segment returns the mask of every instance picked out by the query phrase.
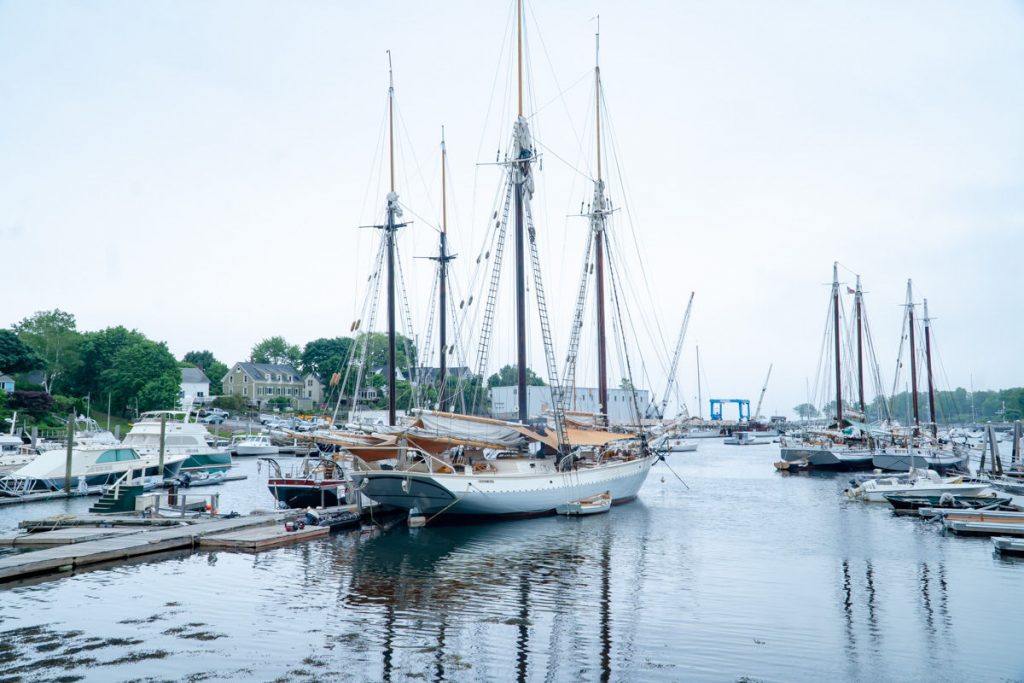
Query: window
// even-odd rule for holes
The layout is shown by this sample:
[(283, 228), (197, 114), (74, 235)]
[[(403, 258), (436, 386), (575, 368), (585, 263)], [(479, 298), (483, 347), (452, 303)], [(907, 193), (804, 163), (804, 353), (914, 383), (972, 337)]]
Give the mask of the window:
[(139, 458), (133, 449), (115, 449), (113, 450), (106, 451), (97, 458), (96, 464), (135, 460)]
[(248, 377), (247, 375), (243, 375), (243, 382), (248, 382)]
[(243, 396), (247, 396), (248, 394), (248, 389), (247, 387), (243, 387), (242, 394)]

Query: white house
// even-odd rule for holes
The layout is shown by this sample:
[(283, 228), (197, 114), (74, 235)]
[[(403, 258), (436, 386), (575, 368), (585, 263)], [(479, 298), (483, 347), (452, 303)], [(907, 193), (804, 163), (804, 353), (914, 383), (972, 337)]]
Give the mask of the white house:
[(201, 369), (192, 367), (182, 367), (181, 372), (181, 381), (179, 393), (179, 400), (183, 406), (189, 404), (197, 405), (204, 404), (210, 401), (210, 381)]
[(11, 377), (5, 374), (0, 373), (0, 389), (6, 393), (12, 393), (15, 389), (15, 380)]

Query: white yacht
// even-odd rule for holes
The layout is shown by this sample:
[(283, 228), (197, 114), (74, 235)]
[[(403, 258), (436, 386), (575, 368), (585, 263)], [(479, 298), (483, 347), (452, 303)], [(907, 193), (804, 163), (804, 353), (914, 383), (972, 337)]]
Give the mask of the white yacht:
[[(97, 444), (75, 445), (72, 450), (71, 477), (73, 485), (88, 487), (111, 484), (127, 472), (132, 472), (132, 477), (155, 476), (159, 474), (160, 459), (158, 454), (141, 455), (132, 448)], [(0, 495), (18, 495), (35, 491), (59, 490), (64, 485), (67, 457), (67, 449), (56, 449), (43, 452), (27, 464), (0, 478)], [(176, 476), (188, 455), (183, 453), (165, 454), (162, 474), (165, 478)]]
[(279, 454), (279, 447), (274, 445), (269, 435), (264, 433), (259, 434), (237, 435), (232, 439), (230, 448), (238, 457), (247, 456), (267, 456)]
[(233, 465), (230, 451), (210, 444), (211, 436), (204, 425), (189, 420), (189, 413), (185, 411), (144, 411), (124, 439), (123, 445), (134, 449), (141, 455), (159, 455), (160, 443), (161, 420), (165, 420), (165, 454), (186, 455), (181, 470), (185, 472), (207, 471), (212, 472), (226, 471)]

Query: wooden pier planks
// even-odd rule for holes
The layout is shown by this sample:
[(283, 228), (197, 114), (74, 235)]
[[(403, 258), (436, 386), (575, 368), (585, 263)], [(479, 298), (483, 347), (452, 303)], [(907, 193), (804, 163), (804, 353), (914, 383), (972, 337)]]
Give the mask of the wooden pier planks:
[(303, 529), (289, 532), (285, 530), (282, 523), (205, 536), (200, 541), (200, 547), (212, 549), (231, 549), (256, 551), (326, 536), (330, 534), (330, 527), (307, 527)]
[[(283, 531), (283, 522), (286, 516), (294, 516), (294, 513), (276, 513), (269, 515), (258, 515), (226, 519), (203, 520), (195, 523), (165, 527), (135, 528), (135, 533), (114, 535), (92, 540), (50, 547), (0, 558), (0, 582), (9, 581), (36, 574), (58, 571), (67, 571), (97, 563), (123, 559), (175, 549), (195, 547), (199, 539), (207, 535), (234, 531), (248, 527), (276, 525)], [(113, 528), (103, 528), (104, 532)]]

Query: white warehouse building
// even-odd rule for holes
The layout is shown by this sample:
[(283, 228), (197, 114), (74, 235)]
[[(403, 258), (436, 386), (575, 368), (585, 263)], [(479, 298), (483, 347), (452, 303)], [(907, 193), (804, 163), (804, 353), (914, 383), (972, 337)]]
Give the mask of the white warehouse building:
[[(608, 389), (608, 416), (610, 424), (636, 424), (638, 420), (633, 407), (633, 391), (622, 389)], [(500, 386), (489, 389), (492, 417), (507, 420), (514, 420), (518, 418), (518, 386)], [(551, 390), (550, 386), (527, 386), (527, 406), (529, 418), (538, 417), (552, 408)], [(568, 407), (571, 411), (587, 413), (598, 413), (597, 388), (586, 388), (576, 387), (575, 396), (568, 399)], [(635, 394), (641, 417), (646, 415), (650, 401), (650, 394), (648, 390), (636, 389)]]

